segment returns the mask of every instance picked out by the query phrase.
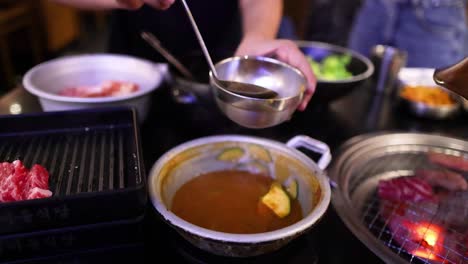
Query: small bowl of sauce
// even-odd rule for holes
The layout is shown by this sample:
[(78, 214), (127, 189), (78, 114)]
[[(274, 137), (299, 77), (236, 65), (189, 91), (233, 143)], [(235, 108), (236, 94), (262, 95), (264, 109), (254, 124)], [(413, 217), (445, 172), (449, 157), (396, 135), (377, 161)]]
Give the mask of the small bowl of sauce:
[(425, 68), (403, 68), (399, 75), (399, 78), (401, 83), (397, 93), (397, 96), (401, 104), (413, 114), (416, 116), (433, 119), (443, 119), (455, 117), (460, 111), (461, 107), (461, 101), (459, 96), (448, 90), (435, 84), (432, 78), (434, 70)]

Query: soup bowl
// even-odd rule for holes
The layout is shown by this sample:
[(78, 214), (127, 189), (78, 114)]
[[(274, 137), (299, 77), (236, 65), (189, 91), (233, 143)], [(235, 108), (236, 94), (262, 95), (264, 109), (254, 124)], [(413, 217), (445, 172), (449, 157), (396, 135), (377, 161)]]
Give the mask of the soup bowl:
[[(328, 179), (323, 171), (331, 160), (330, 148), (324, 143), (305, 136), (296, 136), (285, 144), (275, 141), (255, 137), (235, 135), (223, 135), (202, 138), (187, 142), (172, 149), (163, 155), (152, 167), (149, 177), (149, 191), (152, 204), (164, 221), (172, 227), (184, 238), (198, 248), (221, 256), (244, 257), (255, 256), (277, 250), (307, 231), (321, 218), (328, 208), (330, 201), (330, 187)], [(303, 218), (293, 224), (273, 231), (250, 234), (239, 234), (216, 231), (198, 226), (183, 219), (171, 211), (171, 206), (176, 193), (185, 183), (205, 173), (224, 170), (240, 170), (267, 175), (280, 184), (293, 180), (297, 183), (298, 190), (296, 198), (301, 206)], [(317, 163), (296, 149), (302, 147), (322, 154)], [(236, 156), (229, 159), (219, 159), (223, 154), (232, 149), (240, 150)]]

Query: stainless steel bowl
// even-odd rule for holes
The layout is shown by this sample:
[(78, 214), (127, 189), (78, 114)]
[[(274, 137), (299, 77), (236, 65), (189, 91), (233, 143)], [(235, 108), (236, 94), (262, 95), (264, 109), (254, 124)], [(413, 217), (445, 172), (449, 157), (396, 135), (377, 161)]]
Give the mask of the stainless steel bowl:
[(236, 94), (227, 90), (213, 82), (213, 77), (210, 71), (210, 82), (213, 88), (214, 96), (218, 106), (225, 115), (233, 121), (245, 127), (252, 128), (264, 128), (274, 126), (290, 119), (292, 115), (299, 105), (303, 97), (304, 92), (306, 88), (306, 80), (302, 73), (297, 69), (287, 64), (271, 58), (261, 57), (244, 56), (228, 58), (219, 62), (215, 66), (220, 79), (255, 84), (273, 90), (279, 94), (278, 98), (270, 99), (262, 99), (252, 98)]
[[(215, 254), (226, 256), (245, 257), (258, 255), (277, 250), (308, 230), (323, 216), (330, 202), (330, 186), (324, 171), (331, 159), (330, 150), (326, 144), (304, 136), (297, 136), (285, 144), (278, 142), (260, 138), (235, 135), (226, 135), (201, 138), (180, 145), (165, 153), (154, 165), (149, 175), (149, 193), (153, 205), (164, 220), (188, 241), (197, 247)], [(258, 165), (251, 167), (247, 164), (263, 164), (264, 172), (281, 183), (293, 179), (298, 182), (299, 189), (297, 198), (301, 205), (304, 218), (298, 222), (284, 228), (269, 232), (253, 234), (235, 234), (215, 231), (197, 226), (186, 221), (170, 211), (172, 200), (177, 190), (186, 182), (204, 173), (222, 170), (231, 170), (239, 167), (239, 165), (253, 173), (257, 173)], [(240, 162), (219, 161), (216, 157), (223, 151), (234, 146), (244, 148), (245, 155)], [(270, 162), (256, 157), (251, 151), (252, 144), (262, 147), (271, 157)], [(295, 148), (303, 147), (322, 154), (317, 164)]]
[(349, 54), (351, 57), (351, 61), (347, 67), (347, 70), (352, 73), (352, 77), (341, 80), (331, 81), (318, 79), (315, 93), (311, 100), (311, 104), (325, 104), (343, 97), (347, 95), (360, 86), (371, 77), (374, 72), (374, 65), (368, 58), (361, 54), (350, 49), (322, 42), (308, 41), (297, 41), (295, 42), (303, 53), (315, 60), (320, 61), (324, 58), (330, 55), (338, 55)]

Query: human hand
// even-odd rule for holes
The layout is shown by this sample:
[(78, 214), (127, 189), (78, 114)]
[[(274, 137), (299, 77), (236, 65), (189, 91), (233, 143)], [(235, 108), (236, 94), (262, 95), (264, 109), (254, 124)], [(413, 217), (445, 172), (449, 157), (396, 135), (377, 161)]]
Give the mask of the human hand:
[(154, 8), (161, 10), (165, 10), (169, 8), (175, 1), (176, 0), (116, 0), (116, 1), (122, 8), (135, 10), (133, 9), (139, 9), (143, 4), (147, 4), (153, 7)]
[(304, 54), (299, 49), (295, 43), (289, 40), (281, 39), (273, 39), (275, 40), (256, 38), (244, 38), (241, 42), (235, 54), (236, 56), (253, 55), (258, 55), (263, 56), (272, 55), (276, 58), (297, 68), (304, 74), (307, 82), (307, 87), (302, 101), (297, 110), (303, 111), (305, 110), (315, 90), (316, 84), (316, 78)]

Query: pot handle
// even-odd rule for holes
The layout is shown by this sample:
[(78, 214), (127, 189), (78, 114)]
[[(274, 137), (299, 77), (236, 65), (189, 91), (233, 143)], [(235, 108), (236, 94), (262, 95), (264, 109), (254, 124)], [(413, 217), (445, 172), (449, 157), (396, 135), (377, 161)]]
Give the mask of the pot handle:
[(289, 147), (296, 148), (303, 147), (307, 149), (321, 154), (321, 156), (317, 162), (319, 169), (324, 170), (328, 166), (331, 161), (331, 154), (329, 146), (323, 142), (304, 135), (300, 135), (292, 138), (285, 144)]

